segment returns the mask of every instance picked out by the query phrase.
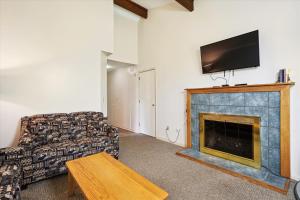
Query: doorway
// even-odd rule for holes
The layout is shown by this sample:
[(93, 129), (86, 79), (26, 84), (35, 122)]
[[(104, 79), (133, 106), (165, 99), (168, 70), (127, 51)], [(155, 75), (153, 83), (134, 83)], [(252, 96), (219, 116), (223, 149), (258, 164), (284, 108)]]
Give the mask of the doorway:
[(135, 66), (131, 64), (108, 60), (107, 75), (107, 88), (108, 110), (108, 120), (112, 125), (124, 130), (139, 133), (138, 118), (138, 74)]
[(155, 137), (156, 137), (156, 82), (155, 71), (153, 68), (152, 70), (148, 70), (140, 72), (138, 80), (139, 86), (139, 127), (140, 133)]

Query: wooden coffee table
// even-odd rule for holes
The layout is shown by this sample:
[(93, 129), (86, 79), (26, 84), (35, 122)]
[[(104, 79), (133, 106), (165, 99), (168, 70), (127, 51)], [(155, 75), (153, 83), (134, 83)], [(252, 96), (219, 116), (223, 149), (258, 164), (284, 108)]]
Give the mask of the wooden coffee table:
[(93, 200), (155, 200), (166, 199), (169, 194), (119, 161), (110, 156), (109, 154), (103, 152), (67, 162), (66, 165), (69, 171), (68, 178), (68, 196), (73, 196), (75, 187), (77, 184), (87, 200)]

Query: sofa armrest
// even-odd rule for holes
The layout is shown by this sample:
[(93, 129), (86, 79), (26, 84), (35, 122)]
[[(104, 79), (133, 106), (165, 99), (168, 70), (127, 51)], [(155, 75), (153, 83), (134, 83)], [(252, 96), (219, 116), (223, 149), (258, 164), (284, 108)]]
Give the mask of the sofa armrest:
[(111, 154), (111, 155), (117, 159), (118, 159), (119, 155), (119, 132), (118, 128), (111, 126), (110, 127), (108, 130), (108, 135), (110, 139), (111, 145), (109, 148), (105, 150), (107, 152)]
[(104, 142), (104, 151), (110, 154), (117, 159), (118, 159), (119, 155), (119, 139), (118, 128), (114, 127), (113, 126), (108, 124), (107, 122), (103, 120), (103, 121), (93, 123), (89, 123), (88, 126), (88, 137), (97, 138), (102, 138)]
[(29, 121), (29, 117), (26, 116), (21, 118), (21, 123), (20, 136), (18, 144), (18, 146), (25, 148), (27, 150), (31, 150), (33, 147), (33, 141), (32, 134), (31, 134), (29, 129), (28, 128)]
[(8, 164), (0, 167), (0, 199), (3, 200), (20, 200), (20, 191), (21, 173), (21, 169), (19, 165), (17, 164)]
[(96, 125), (89, 124), (88, 127), (88, 136), (91, 137), (101, 137), (105, 136), (111, 138), (112, 143), (114, 144), (118, 144), (119, 142), (119, 133), (118, 128), (114, 127), (111, 125), (106, 122), (108, 121), (101, 121), (101, 122), (96, 124)]
[(109, 136), (110, 128), (111, 130), (111, 125), (110, 125), (104, 120), (102, 121), (95, 122), (91, 122), (88, 124), (87, 131), (87, 135), (90, 137), (96, 137)]
[(117, 138), (118, 140), (119, 136), (119, 132), (118, 128), (114, 127), (110, 125), (109, 124), (108, 135), (109, 137), (113, 138)]
[(5, 148), (1, 148), (0, 151), (0, 166), (4, 165), (5, 164), (19, 164), (20, 158), (21, 160), (24, 156), (24, 148), (22, 147), (9, 147)]

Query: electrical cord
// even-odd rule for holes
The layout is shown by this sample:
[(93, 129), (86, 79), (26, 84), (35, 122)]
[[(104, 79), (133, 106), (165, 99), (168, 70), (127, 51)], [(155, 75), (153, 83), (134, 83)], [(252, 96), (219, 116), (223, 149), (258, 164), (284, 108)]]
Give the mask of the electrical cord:
[(168, 131), (170, 129), (166, 128), (165, 131), (167, 138), (169, 142), (174, 144), (175, 143), (176, 143), (179, 137), (180, 129), (176, 129), (177, 135), (175, 141), (173, 141), (169, 138)]
[(300, 182), (297, 182), (295, 186), (294, 187), (294, 193), (296, 200), (300, 200), (300, 195), (299, 197), (300, 193)]
[(210, 78), (214, 81), (218, 80), (216, 79), (221, 79), (225, 80), (225, 84), (228, 85), (230, 80), (231, 75), (231, 71), (229, 71), (229, 75), (227, 79), (226, 76), (226, 72), (224, 72), (224, 77), (220, 76), (214, 78), (212, 75), (213, 74), (210, 74)]

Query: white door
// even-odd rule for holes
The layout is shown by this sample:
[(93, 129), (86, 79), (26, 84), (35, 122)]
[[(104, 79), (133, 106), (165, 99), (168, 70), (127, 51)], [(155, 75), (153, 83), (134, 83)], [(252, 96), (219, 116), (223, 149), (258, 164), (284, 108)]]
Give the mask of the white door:
[(155, 70), (148, 70), (150, 71), (146, 71), (139, 74), (139, 123), (140, 133), (155, 137), (156, 116), (156, 105), (155, 78)]

